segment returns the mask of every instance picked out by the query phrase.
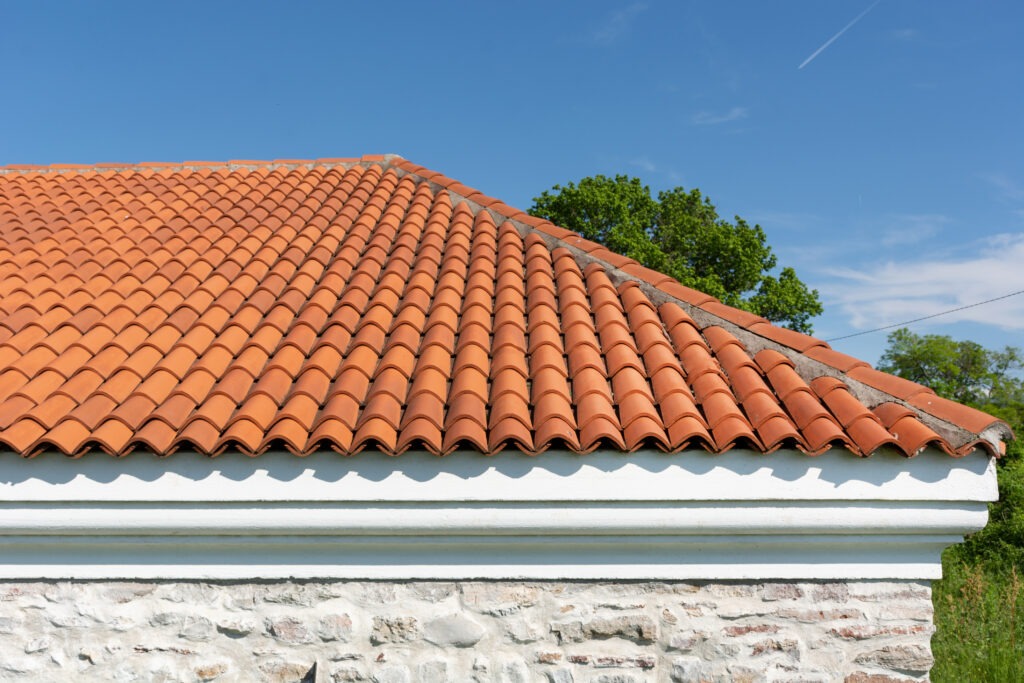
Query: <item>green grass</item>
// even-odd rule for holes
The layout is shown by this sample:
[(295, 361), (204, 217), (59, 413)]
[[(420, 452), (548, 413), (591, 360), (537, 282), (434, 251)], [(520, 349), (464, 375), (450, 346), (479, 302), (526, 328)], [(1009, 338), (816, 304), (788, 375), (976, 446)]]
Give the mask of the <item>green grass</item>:
[(959, 560), (955, 547), (944, 558), (944, 578), (933, 585), (936, 631), (932, 641), (935, 664), (930, 675), (935, 682), (1012, 683), (1024, 680), (1024, 580), (1014, 566), (1008, 573), (987, 571), (983, 564), (967, 565)]
[[(967, 539), (964, 543), (947, 549), (943, 556), (943, 579), (933, 584), (936, 632), (932, 640), (935, 663), (931, 673), (932, 680), (937, 682), (1024, 683), (1024, 459), (1019, 439), (998, 466), (1000, 500), (990, 506), (990, 520), (985, 529)], [(1024, 429), (1018, 428), (1018, 436), (1024, 436)]]

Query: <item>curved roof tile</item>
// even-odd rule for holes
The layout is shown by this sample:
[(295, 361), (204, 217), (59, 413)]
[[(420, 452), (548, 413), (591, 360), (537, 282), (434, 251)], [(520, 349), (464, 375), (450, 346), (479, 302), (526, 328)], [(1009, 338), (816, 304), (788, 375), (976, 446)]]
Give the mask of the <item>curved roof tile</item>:
[(541, 219), (527, 215), (458, 182), (394, 156), (371, 155), (357, 159), (296, 160), (0, 168), (0, 444), (27, 457), (49, 447), (75, 457), (94, 447), (118, 456), (140, 448), (166, 455), (185, 447), (213, 455), (230, 448), (252, 455), (280, 446), (300, 455), (327, 447), (349, 455), (368, 447), (396, 455), (412, 447), (442, 454), (464, 447), (491, 454), (510, 447), (533, 455), (554, 446), (586, 453), (596, 448), (725, 451), (737, 445), (767, 452), (793, 446), (813, 455), (838, 445), (863, 456), (888, 445), (912, 456), (930, 444), (958, 456), (977, 448), (996, 454), (1009, 431), (994, 417), (938, 397), (928, 388), (880, 372), (816, 339), (769, 324)]

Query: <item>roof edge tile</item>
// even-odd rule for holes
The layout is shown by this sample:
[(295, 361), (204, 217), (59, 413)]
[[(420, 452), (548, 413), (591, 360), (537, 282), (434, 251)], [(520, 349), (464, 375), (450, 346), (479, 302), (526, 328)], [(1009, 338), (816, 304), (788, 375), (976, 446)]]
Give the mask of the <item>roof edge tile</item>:
[(399, 158), (391, 161), (393, 166), (452, 194), (453, 203), (466, 202), (476, 211), (488, 211), (496, 221), (511, 221), (521, 235), (539, 234), (551, 248), (565, 247), (582, 266), (592, 263), (600, 263), (616, 286), (625, 281), (635, 281), (657, 306), (670, 302), (682, 306), (701, 327), (720, 326), (735, 335), (753, 355), (766, 348), (781, 353), (793, 362), (798, 373), (807, 383), (820, 376), (842, 377), (855, 397), (871, 406), (894, 402), (911, 410), (957, 452), (973, 443), (983, 444), (994, 456), (1000, 454), (1004, 448), (1000, 440), (1014, 437), (1007, 424), (994, 416), (981, 433), (971, 429), (983, 421), (972, 415), (969, 427), (954, 421), (967, 413), (945, 410), (931, 411), (931, 404), (911, 401), (916, 395), (935, 395), (932, 390), (922, 385), (874, 370), (868, 363), (833, 350), (826, 342), (815, 337), (774, 325), (763, 319), (744, 325), (752, 314), (721, 303), (715, 298), (674, 281), (666, 282), (666, 277), (577, 234), (503, 203), (479, 191), (443, 175)]

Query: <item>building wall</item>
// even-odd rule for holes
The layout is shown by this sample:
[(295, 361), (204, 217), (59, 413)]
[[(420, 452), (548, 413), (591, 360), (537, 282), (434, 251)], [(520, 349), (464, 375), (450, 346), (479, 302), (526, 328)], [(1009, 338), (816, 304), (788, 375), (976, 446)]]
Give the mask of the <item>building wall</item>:
[(0, 681), (372, 681), (378, 683), (506, 682), (511, 683), (615, 683), (715, 681), (842, 681), (862, 683), (925, 680), (932, 661), (929, 642), (933, 630), (931, 596), (928, 582), (639, 583), (478, 581), (205, 583), (201, 582), (21, 582), (0, 584)]

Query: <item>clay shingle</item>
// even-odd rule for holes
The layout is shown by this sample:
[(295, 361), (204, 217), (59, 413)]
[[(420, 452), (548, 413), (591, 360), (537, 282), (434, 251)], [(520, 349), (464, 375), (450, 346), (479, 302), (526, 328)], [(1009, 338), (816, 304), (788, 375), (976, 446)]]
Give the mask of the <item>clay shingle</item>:
[(880, 373), (810, 337), (772, 326), (762, 318), (734, 309), (576, 235), (399, 158), (376, 156), (359, 159), (247, 161), (119, 166), (7, 167), (0, 175), (0, 443), (25, 456), (50, 448), (74, 456), (95, 447), (119, 456), (140, 448), (164, 455), (186, 448), (213, 455), (230, 448), (254, 455), (279, 446), (300, 454), (327, 447), (348, 455), (371, 447), (394, 455), (415, 447), (442, 454), (465, 447), (491, 454), (509, 447), (534, 454), (556, 446), (584, 453), (597, 448), (725, 451), (736, 446), (767, 452), (789, 446), (815, 455), (835, 446), (863, 455), (888, 446), (911, 456), (930, 444), (958, 456), (978, 447), (997, 454), (1002, 424), (985, 414), (936, 397), (930, 389)]

